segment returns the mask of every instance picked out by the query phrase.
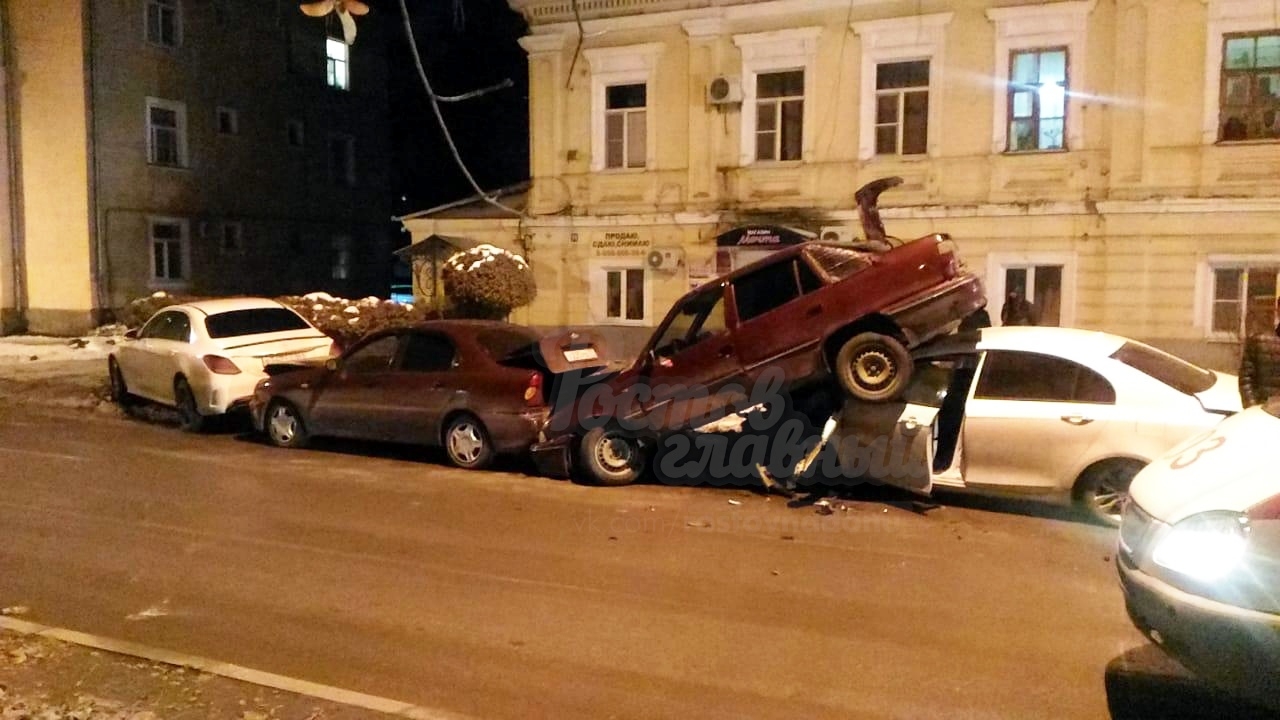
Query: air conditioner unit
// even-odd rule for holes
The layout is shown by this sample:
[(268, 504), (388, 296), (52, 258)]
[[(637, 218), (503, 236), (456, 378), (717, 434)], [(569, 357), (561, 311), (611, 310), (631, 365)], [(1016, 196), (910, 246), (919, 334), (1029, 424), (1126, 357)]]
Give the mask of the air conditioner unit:
[(664, 272), (674, 272), (684, 261), (684, 249), (679, 247), (656, 247), (648, 253), (646, 260), (647, 267), (653, 270)]
[(741, 103), (743, 99), (741, 83), (739, 77), (729, 76), (718, 76), (709, 83), (707, 89), (707, 102), (711, 105), (724, 105)]
[(856, 241), (858, 236), (855, 227), (848, 225), (840, 225), (836, 226), (826, 226), (821, 228), (818, 239), (823, 242), (852, 243)]

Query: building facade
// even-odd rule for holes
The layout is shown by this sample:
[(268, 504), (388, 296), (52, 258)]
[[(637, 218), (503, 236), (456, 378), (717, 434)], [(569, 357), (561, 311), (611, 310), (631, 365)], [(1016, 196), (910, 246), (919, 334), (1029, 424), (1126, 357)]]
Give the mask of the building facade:
[(360, 19), (357, 42), (343, 43), (337, 21), (304, 17), (295, 4), (240, 0), (2, 0), (0, 6), (5, 125), (0, 212), (0, 312), (4, 330), (60, 334), (84, 332), (133, 299), (159, 290), (202, 295), (275, 294), (321, 290), (339, 293), (385, 292), (392, 239), (384, 23), (375, 13)]
[(997, 325), (1007, 292), (1019, 291), (1034, 303), (1041, 323), (1101, 329), (1139, 338), (1217, 368), (1233, 368), (1242, 334), (1274, 326), (1280, 256), (1280, 19), (1271, 0), (1071, 0), (1060, 2), (953, 0), (633, 0), (629, 2), (510, 0), (531, 26), (521, 43), (529, 54), (531, 185), (514, 215), (477, 205), (404, 218), (416, 242), (435, 235), (495, 243), (526, 254), (537, 276), (539, 299), (512, 320), (547, 326), (587, 324), (647, 329), (689, 287), (760, 256), (769, 247), (816, 237), (851, 238), (859, 233), (853, 192), (871, 179), (899, 175), (905, 183), (881, 196), (888, 233), (904, 238), (945, 231), (955, 238), (968, 265), (984, 278)]

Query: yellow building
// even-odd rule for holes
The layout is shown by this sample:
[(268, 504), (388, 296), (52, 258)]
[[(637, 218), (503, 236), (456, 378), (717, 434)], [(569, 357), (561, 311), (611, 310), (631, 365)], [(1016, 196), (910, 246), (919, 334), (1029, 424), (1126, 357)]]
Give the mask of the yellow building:
[(499, 201), (522, 211), (514, 216), (483, 201), (403, 218), (416, 243), (435, 235), (493, 243), (526, 254), (537, 276), (539, 299), (511, 319), (537, 325), (653, 326), (688, 287), (757, 257), (772, 244), (818, 236), (853, 237), (858, 223), (852, 192), (877, 177), (901, 176), (905, 184), (881, 197), (888, 233), (904, 238), (947, 231), (988, 286), (991, 314), (998, 324), (1006, 292), (1021, 289), (1037, 306), (1042, 322), (1107, 330), (1149, 341), (1215, 367), (1233, 368), (1241, 333), (1274, 326), (1280, 256), (1280, 24), (1272, 0), (1073, 0), (1062, 2), (951, 0), (631, 0), (623, 2), (509, 0), (531, 25), (521, 44), (529, 54), (531, 186)]
[(295, 5), (246, 0), (0, 0), (0, 243), (0, 334), (17, 330), (55, 334), (83, 333), (135, 298), (158, 291), (200, 294), (271, 294), (317, 290), (357, 294), (385, 288), (391, 237), (388, 114), (383, 22), (375, 13), (361, 19), (359, 41), (352, 46), (331, 37), (337, 25), (305, 17)]

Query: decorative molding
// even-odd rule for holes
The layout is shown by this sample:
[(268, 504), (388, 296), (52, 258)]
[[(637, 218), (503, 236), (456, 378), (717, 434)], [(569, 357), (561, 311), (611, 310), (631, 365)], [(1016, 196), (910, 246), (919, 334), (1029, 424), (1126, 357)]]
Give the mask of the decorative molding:
[(721, 14), (716, 16), (690, 19), (681, 22), (681, 26), (690, 39), (710, 39), (726, 34), (727, 22)]
[(954, 14), (942, 13), (851, 23), (852, 28), (862, 40), (861, 78), (859, 136), (859, 159), (866, 160), (875, 156), (876, 66), (884, 62), (929, 59), (928, 156), (934, 156), (941, 145), (942, 112), (945, 65), (945, 31)]
[[(653, 100), (657, 94), (653, 87), (658, 60), (665, 49), (665, 43), (654, 43), (586, 49), (582, 52), (591, 70), (591, 169), (597, 172), (605, 170), (605, 134), (606, 92), (609, 85), (646, 84), (646, 112), (645, 121), (646, 143), (646, 169), (653, 169), (656, 160), (657, 128), (659, 118), (654, 111)], [(618, 169), (635, 173), (636, 168)]]
[(520, 46), (530, 55), (558, 52), (563, 51), (567, 44), (568, 35), (563, 33), (542, 33), (538, 34), (527, 35), (517, 39)]
[(593, 74), (628, 73), (642, 72), (651, 74), (656, 67), (657, 59), (665, 49), (665, 43), (654, 42), (642, 44), (584, 49), (582, 53), (589, 65)]
[[(733, 35), (733, 42), (740, 49), (742, 57), (741, 79), (743, 95), (743, 110), (740, 114), (740, 165), (747, 166), (755, 163), (757, 77), (758, 73), (799, 68), (804, 70), (804, 97), (806, 105), (814, 99), (816, 80), (814, 69), (818, 39), (824, 29), (819, 26), (814, 26), (755, 33)], [(813, 112), (807, 111), (803, 114), (801, 161), (810, 159), (813, 139)]]

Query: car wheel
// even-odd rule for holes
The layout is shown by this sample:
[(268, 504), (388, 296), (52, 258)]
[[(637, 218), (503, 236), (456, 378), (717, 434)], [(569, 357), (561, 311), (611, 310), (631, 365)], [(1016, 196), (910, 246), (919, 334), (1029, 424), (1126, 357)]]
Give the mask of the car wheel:
[(620, 486), (632, 483), (641, 476), (647, 466), (647, 457), (638, 439), (615, 427), (595, 427), (585, 434), (580, 445), (580, 458), (592, 481), (602, 486)]
[(1082, 476), (1076, 486), (1075, 498), (1078, 505), (1091, 519), (1113, 527), (1119, 526), (1124, 503), (1128, 496), (1129, 487), (1133, 477), (1145, 466), (1140, 461), (1127, 459), (1116, 459), (1102, 462), (1090, 467)]
[(277, 447), (294, 449), (305, 447), (309, 439), (309, 435), (301, 416), (295, 407), (289, 402), (277, 399), (272, 401), (266, 410), (264, 422), (264, 429), (270, 442)]
[(840, 348), (835, 361), (836, 374), (843, 388), (857, 399), (873, 402), (886, 402), (894, 399), (905, 389), (913, 369), (911, 356), (904, 344), (892, 336), (871, 332), (863, 332), (849, 339)]
[(451, 463), (458, 467), (466, 469), (482, 469), (490, 464), (494, 455), (493, 446), (483, 424), (472, 415), (460, 415), (450, 422), (444, 434), (444, 447)]
[(112, 357), (108, 361), (108, 369), (111, 400), (119, 406), (126, 409), (136, 404), (137, 397), (129, 392), (116, 358)]
[(193, 391), (185, 378), (179, 378), (175, 383), (174, 391), (175, 395), (175, 402), (180, 418), (180, 427), (185, 431), (195, 433), (201, 432), (205, 429), (207, 418), (201, 414), (197, 405)]

